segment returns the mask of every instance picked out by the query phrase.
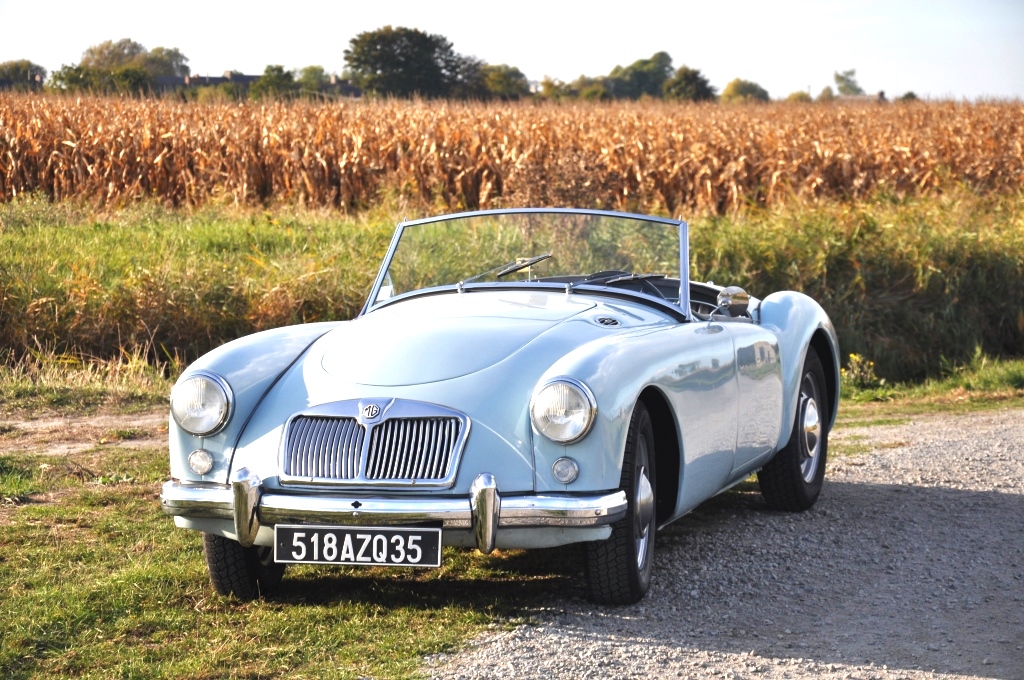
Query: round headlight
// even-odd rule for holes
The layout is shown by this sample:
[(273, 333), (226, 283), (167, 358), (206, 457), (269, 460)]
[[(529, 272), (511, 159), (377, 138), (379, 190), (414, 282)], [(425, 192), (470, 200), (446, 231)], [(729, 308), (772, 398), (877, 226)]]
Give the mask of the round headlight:
[(534, 394), (530, 409), (531, 419), (536, 429), (547, 438), (559, 443), (569, 443), (581, 438), (589, 431), (596, 413), (596, 402), (590, 390), (581, 382), (567, 378), (558, 378), (547, 383)]
[(171, 393), (171, 413), (176, 423), (188, 433), (199, 436), (212, 435), (221, 429), (227, 421), (230, 410), (230, 389), (220, 377), (210, 374), (196, 374), (176, 384)]

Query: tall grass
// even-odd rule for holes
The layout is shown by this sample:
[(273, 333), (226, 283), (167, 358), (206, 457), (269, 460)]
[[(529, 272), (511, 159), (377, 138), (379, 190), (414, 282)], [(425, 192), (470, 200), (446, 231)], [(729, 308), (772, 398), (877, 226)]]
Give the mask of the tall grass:
[(0, 346), (21, 355), (34, 350), (108, 358), (146, 346), (154, 363), (189, 359), (228, 339), (259, 330), (292, 323), (353, 316), (362, 304), (377, 264), (386, 248), (393, 226), (310, 212), (265, 212), (216, 207), (197, 212), (168, 211), (154, 204), (138, 205), (124, 211), (96, 212), (68, 203), (55, 204), (32, 196), (0, 207)]
[[(29, 197), (0, 205), (0, 348), (16, 359), (36, 351), (111, 359), (143, 347), (152, 363), (184, 362), (223, 342), (260, 329), (297, 322), (352, 318), (360, 309), (400, 213), (385, 209), (353, 218), (326, 211), (295, 209), (263, 210), (209, 206), (196, 210), (168, 210), (148, 202), (112, 212)], [(942, 196), (901, 199), (883, 195), (852, 204), (790, 205), (770, 210), (749, 210), (730, 216), (703, 216), (691, 222), (693, 278), (743, 286), (762, 297), (776, 290), (802, 290), (821, 302), (837, 326), (844, 355), (854, 352), (877, 362), (879, 375), (895, 380), (937, 374), (944, 362), (967, 362), (977, 348), (994, 357), (1024, 355), (1024, 297), (1016, 293), (1024, 276), (1024, 194), (980, 196), (962, 189)], [(466, 244), (453, 250), (471, 261), (492, 262), (488, 243)]]
[(838, 331), (842, 352), (860, 354), (876, 362), (879, 374), (894, 380), (938, 375), (943, 364), (968, 362), (978, 348), (991, 356), (1024, 356), (1024, 297), (1016, 293), (1024, 276), (1024, 195), (980, 197), (965, 191), (930, 199), (895, 200), (884, 196), (850, 205), (830, 204), (811, 209), (749, 212), (741, 218), (699, 219), (692, 233), (694, 277), (749, 286), (754, 295), (785, 289), (803, 291), (824, 305)]

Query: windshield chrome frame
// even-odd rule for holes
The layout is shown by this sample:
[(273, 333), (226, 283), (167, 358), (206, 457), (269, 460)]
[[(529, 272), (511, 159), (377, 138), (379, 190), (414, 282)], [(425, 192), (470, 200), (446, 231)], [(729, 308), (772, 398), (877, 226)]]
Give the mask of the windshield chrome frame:
[(689, 283), (690, 279), (689, 262), (688, 223), (681, 220), (630, 213), (591, 209), (563, 208), (518, 208), (514, 209), (496, 209), (455, 213), (400, 222), (397, 226), (387, 251), (382, 261), (368, 297), (358, 316), (362, 316), (370, 312), (383, 284), (400, 240), (406, 228), (432, 223), (436, 223), (489, 215), (524, 214), (562, 214), (600, 216), (624, 218), (675, 226), (679, 229), (680, 257), (679, 277), (680, 281), (679, 304), (680, 311), (687, 321), (691, 321)]

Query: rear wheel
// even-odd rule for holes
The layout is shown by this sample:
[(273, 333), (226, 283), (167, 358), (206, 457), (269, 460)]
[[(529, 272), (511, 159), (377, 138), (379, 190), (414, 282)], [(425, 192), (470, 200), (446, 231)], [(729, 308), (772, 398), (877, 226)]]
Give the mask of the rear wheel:
[(649, 588), (653, 566), (653, 558), (656, 527), (655, 510), (655, 456), (653, 430), (649, 414), (642, 402), (637, 402), (631, 420), (624, 452), (620, 486), (627, 496), (627, 512), (625, 517), (612, 525), (612, 535), (606, 540), (587, 544), (587, 576), (590, 598), (599, 604), (632, 604), (643, 598)]
[(217, 593), (224, 595), (233, 595), (242, 600), (250, 600), (273, 591), (281, 583), (286, 565), (273, 562), (273, 547), (259, 546), (243, 547), (235, 540), (216, 535), (203, 533), (203, 549), (212, 584)]
[(793, 432), (789, 441), (758, 474), (759, 487), (768, 506), (773, 509), (791, 511), (803, 511), (813, 506), (821, 491), (825, 472), (828, 443), (827, 419), (829, 411), (825, 389), (824, 369), (819, 358), (813, 348), (809, 348), (801, 377), (799, 397)]

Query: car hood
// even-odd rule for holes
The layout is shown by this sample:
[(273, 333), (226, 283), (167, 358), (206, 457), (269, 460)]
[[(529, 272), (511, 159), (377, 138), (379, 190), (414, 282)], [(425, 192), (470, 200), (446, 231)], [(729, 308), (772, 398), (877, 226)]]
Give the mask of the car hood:
[(320, 339), (312, 349), (311, 358), (319, 356), (324, 371), (334, 378), (355, 384), (385, 386), (414, 385), (453, 379), (481, 371), (507, 358), (556, 325), (596, 307), (594, 301), (573, 297), (517, 291), (433, 295), (395, 302), (340, 327)]

